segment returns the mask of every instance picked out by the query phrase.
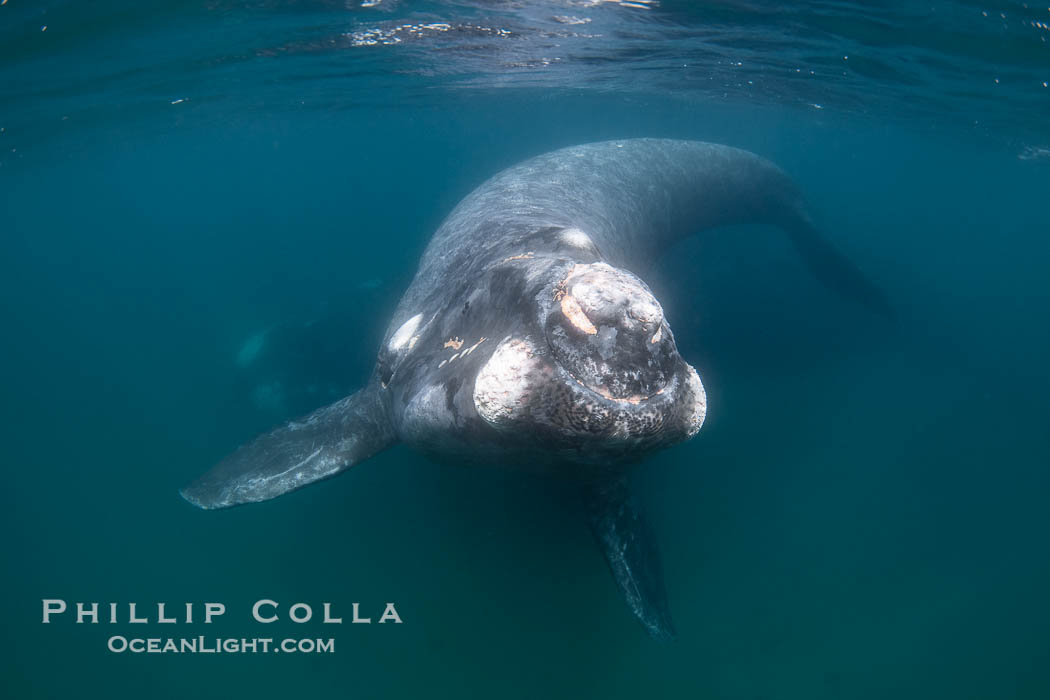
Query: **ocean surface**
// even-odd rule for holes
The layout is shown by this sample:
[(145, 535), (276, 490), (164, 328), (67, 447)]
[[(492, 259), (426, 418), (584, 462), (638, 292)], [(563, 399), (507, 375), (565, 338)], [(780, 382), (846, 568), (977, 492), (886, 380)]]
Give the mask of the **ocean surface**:
[[(1050, 322), (1050, 5), (1012, 2), (739, 2), (183, 0), (162, 3), (1, 0), (0, 22), (0, 525), (4, 530), (0, 698), (921, 698), (1050, 698)], [(695, 440), (652, 456), (637, 472), (639, 497), (658, 536), (678, 641), (653, 643), (628, 612), (567, 486), (500, 467), (442, 465), (398, 446), (334, 479), (255, 506), (206, 513), (181, 500), (177, 490), (255, 434), (353, 391), (366, 380), (387, 322), (430, 236), (457, 201), (492, 174), (532, 155), (581, 142), (640, 136), (698, 139), (744, 147), (779, 163), (804, 189), (821, 229), (883, 289), (897, 315), (890, 324), (820, 286), (776, 228), (712, 230), (671, 249), (651, 280), (685, 359), (698, 368), (710, 395), (708, 420)], [(335, 638), (332, 654), (139, 654), (106, 650), (110, 636)], [(120, 603), (120, 622), (76, 625), (72, 605)], [(156, 603), (197, 605), (193, 623), (157, 624)], [(253, 601), (279, 601), (282, 621), (264, 626), (250, 619)], [(71, 610), (42, 625), (42, 599), (65, 599)], [(200, 621), (204, 602), (224, 602), (228, 612), (209, 626)], [(289, 605), (311, 604), (315, 620), (290, 623)], [(392, 600), (404, 623), (374, 624)], [(151, 617), (149, 624), (127, 623), (127, 602)], [(323, 602), (347, 624), (319, 623)], [(355, 601), (373, 625), (349, 624)]]

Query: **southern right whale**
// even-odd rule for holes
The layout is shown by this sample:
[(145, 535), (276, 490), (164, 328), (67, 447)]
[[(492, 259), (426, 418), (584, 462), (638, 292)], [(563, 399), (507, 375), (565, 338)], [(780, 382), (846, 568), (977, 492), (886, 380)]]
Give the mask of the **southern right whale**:
[(815, 228), (798, 189), (775, 164), (747, 151), (703, 142), (656, 139), (631, 139), (574, 146), (535, 157), (495, 175), (462, 200), (435, 233), (387, 329), (370, 379), (361, 390), (247, 443), (181, 492), (187, 500), (203, 508), (219, 508), (269, 499), (337, 474), (400, 440), (433, 455), (490, 464), (539, 464), (579, 483), (593, 533), (632, 612), (654, 638), (669, 639), (675, 636), (654, 539), (630, 492), (630, 468), (646, 455), (694, 436), (708, 411), (704, 387), (697, 372), (682, 359), (660, 303), (639, 275), (675, 241), (709, 228), (746, 223), (772, 224), (784, 230), (815, 276), (828, 287), (877, 312), (887, 314), (890, 308), (877, 288)]

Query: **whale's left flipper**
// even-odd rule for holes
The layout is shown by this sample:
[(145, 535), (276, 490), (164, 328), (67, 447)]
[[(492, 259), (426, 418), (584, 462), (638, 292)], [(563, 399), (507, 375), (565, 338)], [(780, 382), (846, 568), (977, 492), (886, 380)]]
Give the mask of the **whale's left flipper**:
[(394, 431), (382, 402), (377, 382), (373, 382), (354, 394), (261, 436), (239, 449), (181, 491), (185, 499), (202, 508), (213, 509), (270, 499), (339, 473), (393, 444), (396, 440)]
[(585, 489), (585, 499), (593, 533), (630, 609), (652, 637), (660, 641), (673, 641), (676, 635), (671, 616), (656, 542), (648, 523), (640, 513), (631, 494), (627, 477), (622, 476), (613, 480), (590, 484)]

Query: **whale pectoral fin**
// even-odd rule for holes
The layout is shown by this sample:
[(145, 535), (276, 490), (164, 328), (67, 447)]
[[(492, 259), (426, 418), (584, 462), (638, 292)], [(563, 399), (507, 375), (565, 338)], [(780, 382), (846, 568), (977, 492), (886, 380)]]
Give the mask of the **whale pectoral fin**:
[(665, 589), (658, 551), (651, 529), (639, 511), (630, 492), (627, 477), (621, 477), (613, 481), (589, 485), (584, 493), (592, 531), (631, 611), (642, 624), (651, 637), (659, 641), (671, 641), (676, 637)]
[(786, 232), (814, 276), (819, 281), (831, 290), (855, 301), (887, 319), (892, 319), (895, 315), (893, 309), (881, 290), (868, 278), (862, 270), (840, 251), (811, 224), (807, 216), (803, 216), (796, 220), (784, 225)]
[(374, 382), (354, 394), (261, 436), (243, 446), (180, 492), (185, 499), (201, 508), (214, 509), (270, 499), (340, 473), (394, 443), (396, 439), (380, 398), (378, 386)]

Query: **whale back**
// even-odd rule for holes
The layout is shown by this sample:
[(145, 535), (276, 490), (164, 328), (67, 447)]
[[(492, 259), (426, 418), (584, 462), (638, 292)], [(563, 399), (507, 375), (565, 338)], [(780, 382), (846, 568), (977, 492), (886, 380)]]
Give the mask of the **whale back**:
[(461, 202), (438, 230), (421, 262), (421, 268), (455, 258), (451, 253), (469, 238), (498, 236), (502, 233), (552, 226), (581, 229), (595, 241), (610, 264), (631, 269), (651, 263), (673, 242), (706, 228), (741, 223), (782, 223), (800, 217), (803, 203), (793, 183), (775, 164), (748, 151), (706, 142), (645, 138), (584, 144), (537, 156), (492, 177)]
[(549, 227), (580, 231), (594, 243), (602, 260), (642, 276), (672, 244), (705, 229), (742, 224), (768, 224), (783, 228), (817, 279), (838, 292), (886, 315), (890, 309), (877, 288), (814, 227), (800, 192), (788, 175), (771, 161), (739, 148), (697, 141), (643, 138), (583, 144), (536, 156), (491, 177), (460, 202), (436, 232), (423, 255), (416, 277), (389, 325), (392, 332), (451, 278), (478, 275), (481, 269), (504, 256), (510, 242)]

